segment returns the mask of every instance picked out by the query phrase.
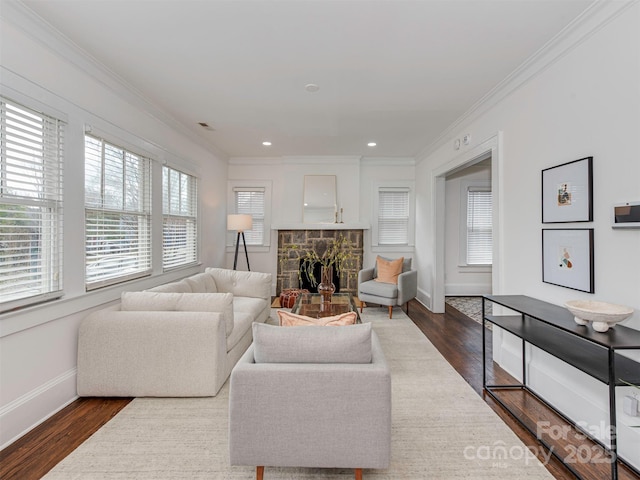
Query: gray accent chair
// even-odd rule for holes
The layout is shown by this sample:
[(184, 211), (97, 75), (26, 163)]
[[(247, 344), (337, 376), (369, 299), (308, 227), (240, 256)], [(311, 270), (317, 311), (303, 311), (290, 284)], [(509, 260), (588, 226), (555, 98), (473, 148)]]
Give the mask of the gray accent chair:
[(230, 381), (229, 416), (229, 447), (231, 465), (256, 466), (256, 479), (262, 480), (265, 467), (353, 468), (357, 479), (362, 479), (362, 468), (384, 469), (389, 467), (391, 444), (391, 383), (390, 372), (377, 337), (370, 323), (346, 326), (310, 326), (282, 327), (256, 323), (253, 327), (254, 342), (232, 370)]
[[(385, 283), (376, 281), (377, 275), (377, 267), (360, 270), (358, 274), (358, 297), (361, 302), (361, 314), (366, 303), (370, 303), (388, 306), (389, 314), (389, 318), (392, 318), (393, 306), (407, 304), (407, 312), (408, 310), (408, 301), (417, 296), (417, 271), (411, 269), (411, 258), (404, 258), (402, 272), (398, 277), (398, 284)], [(394, 260), (382, 257), (386, 260)]]

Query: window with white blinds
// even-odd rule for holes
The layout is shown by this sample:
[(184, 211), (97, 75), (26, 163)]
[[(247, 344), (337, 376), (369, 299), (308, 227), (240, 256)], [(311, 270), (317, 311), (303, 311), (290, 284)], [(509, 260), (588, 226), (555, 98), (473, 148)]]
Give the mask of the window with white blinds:
[(0, 312), (62, 296), (62, 222), (63, 218), (62, 201), (62, 166), (64, 139), (64, 122), (0, 97)]
[(252, 217), (252, 229), (244, 232), (245, 240), (247, 245), (264, 245), (265, 235), (265, 188), (259, 187), (250, 188), (248, 187), (233, 187), (235, 210), (235, 214), (250, 214)]
[(469, 265), (492, 265), (492, 193), (489, 188), (479, 187), (469, 187), (467, 190), (467, 202), (466, 263)]
[(151, 274), (151, 187), (150, 160), (106, 141), (89, 135), (85, 135), (85, 277), (86, 289), (89, 290)]
[(169, 167), (163, 166), (163, 269), (166, 270), (196, 262), (198, 253), (197, 228), (197, 178)]
[(378, 191), (378, 245), (408, 245), (409, 241), (409, 237), (410, 195), (410, 188), (402, 188), (380, 187)]

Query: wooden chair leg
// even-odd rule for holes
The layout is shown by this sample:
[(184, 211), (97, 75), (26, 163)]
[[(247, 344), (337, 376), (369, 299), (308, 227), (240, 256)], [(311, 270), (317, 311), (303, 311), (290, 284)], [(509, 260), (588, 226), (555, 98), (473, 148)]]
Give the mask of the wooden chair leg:
[(256, 480), (263, 480), (264, 470), (264, 466), (257, 466), (256, 469)]
[(389, 306), (388, 308), (389, 312), (389, 319), (393, 318), (392, 317), (393, 306)]
[(358, 468), (356, 469), (355, 470), (355, 480), (362, 480), (363, 476), (362, 475), (362, 468)]

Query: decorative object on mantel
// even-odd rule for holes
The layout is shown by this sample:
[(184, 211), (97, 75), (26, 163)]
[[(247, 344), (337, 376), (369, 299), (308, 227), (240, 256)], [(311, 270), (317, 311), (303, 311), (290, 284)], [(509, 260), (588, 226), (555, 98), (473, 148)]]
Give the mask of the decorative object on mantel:
[(235, 252), (233, 270), (236, 270), (237, 264), (239, 244), (241, 236), (242, 238), (247, 264), (247, 270), (250, 271), (249, 261), (244, 232), (252, 229), (252, 216), (248, 214), (229, 214), (227, 217), (227, 231), (237, 231), (237, 235), (235, 247)]
[(630, 316), (634, 311), (634, 309), (626, 306), (618, 305), (604, 302), (587, 300), (572, 300), (565, 303), (566, 308), (574, 315), (575, 322), (580, 325), (586, 325), (590, 322), (593, 322), (593, 329), (599, 332), (606, 332), (610, 327), (614, 327), (616, 323), (624, 320)]
[(584, 158), (542, 170), (542, 223), (588, 222), (593, 220), (593, 182), (592, 167), (593, 157)]

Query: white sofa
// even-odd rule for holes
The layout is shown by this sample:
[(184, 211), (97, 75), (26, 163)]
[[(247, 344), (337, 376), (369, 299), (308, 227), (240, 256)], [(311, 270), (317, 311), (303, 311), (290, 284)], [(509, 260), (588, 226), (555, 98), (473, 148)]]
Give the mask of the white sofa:
[(202, 396), (215, 396), (228, 378), (233, 367), (252, 342), (252, 322), (265, 322), (270, 315), (271, 274), (214, 268), (208, 268), (203, 272), (173, 283), (165, 284), (143, 292), (126, 292), (122, 294), (121, 303), (92, 313), (83, 320), (79, 328), (78, 347), (77, 389), (80, 396), (173, 397)]

